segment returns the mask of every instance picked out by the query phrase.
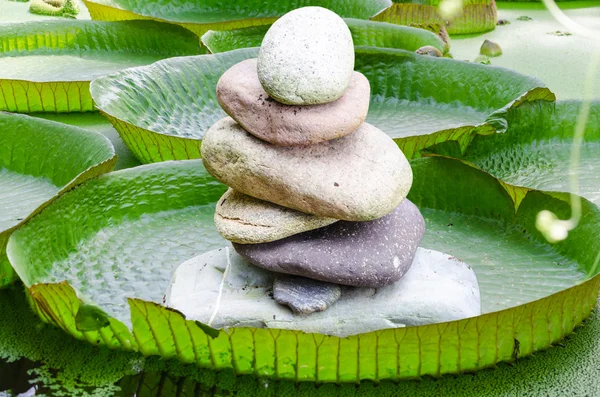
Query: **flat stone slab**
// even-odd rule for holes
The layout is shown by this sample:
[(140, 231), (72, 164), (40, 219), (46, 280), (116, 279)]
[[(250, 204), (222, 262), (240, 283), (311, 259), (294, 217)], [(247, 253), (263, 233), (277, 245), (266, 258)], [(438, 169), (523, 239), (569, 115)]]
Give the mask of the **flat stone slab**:
[(206, 168), (216, 179), (238, 191), (254, 197), (303, 212), (320, 216), (353, 221), (364, 221), (377, 219), (391, 212), (406, 196), (412, 184), (412, 171), (406, 158), (393, 140), (387, 134), (365, 122), (354, 132), (338, 139), (301, 147), (283, 147), (270, 144), (248, 133), (230, 117), (226, 117), (213, 125), (205, 134), (201, 149), (202, 160)]
[[(211, 326), (217, 328), (250, 327), (287, 329), (345, 337), (351, 335), (384, 329), (428, 324), (456, 320), (481, 314), (480, 294), (476, 276), (471, 267), (456, 258), (436, 251), (419, 248), (412, 266), (403, 279), (396, 283), (379, 289), (345, 287), (339, 300), (327, 310), (306, 316), (294, 315), (288, 307), (280, 305), (270, 296), (275, 274), (248, 264), (230, 248), (222, 248), (204, 254), (186, 261), (176, 269), (166, 296), (166, 305), (181, 312), (190, 320), (196, 320), (206, 324), (216, 310), (215, 319)], [(223, 285), (221, 297), (218, 303), (219, 289)], [(222, 284), (226, 267), (229, 268)]]
[(307, 105), (327, 103), (339, 99), (349, 85), (354, 66), (354, 47), (351, 32), (343, 19), (330, 10), (320, 7), (303, 7), (287, 13), (277, 20), (269, 29), (263, 39), (258, 56), (258, 75), (261, 83), (270, 96), (284, 104)]
[(368, 113), (370, 98), (370, 85), (365, 76), (358, 72), (354, 72), (348, 88), (340, 98), (327, 104), (302, 106), (281, 104), (270, 97), (260, 83), (256, 70), (257, 59), (247, 59), (233, 66), (222, 75), (218, 82), (216, 90), (219, 103), (226, 113), (234, 119), (247, 131), (261, 139), (274, 144), (285, 146), (308, 145), (342, 137), (357, 129), (364, 121)]
[(214, 220), (218, 232), (227, 240), (241, 244), (252, 244), (270, 242), (278, 240), (300, 233), (329, 225), (337, 221), (336, 219), (320, 217), (304, 213), (262, 200), (257, 199), (234, 190), (230, 189), (221, 197), (216, 206)]
[(324, 311), (333, 304), (340, 298), (342, 290), (341, 286), (334, 284), (323, 282), (302, 277), (281, 275), (276, 278), (273, 285), (273, 297), (276, 302), (283, 305), (287, 305), (295, 314), (307, 315), (316, 312)]
[(396, 209), (386, 216), (372, 221), (356, 222), (340, 221), (329, 226), (292, 236), (274, 242), (258, 244), (233, 244), (234, 248), (245, 260), (264, 269), (276, 272), (297, 275), (331, 283), (353, 286), (378, 288), (396, 282), (407, 272), (413, 261), (416, 250), (425, 232), (425, 222), (418, 208), (406, 198)]

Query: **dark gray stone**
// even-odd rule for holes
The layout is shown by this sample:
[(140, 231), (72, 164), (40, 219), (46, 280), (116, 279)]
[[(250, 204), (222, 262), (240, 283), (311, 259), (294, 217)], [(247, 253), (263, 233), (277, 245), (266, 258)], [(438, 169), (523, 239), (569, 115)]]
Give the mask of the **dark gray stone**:
[(315, 312), (324, 311), (338, 300), (341, 295), (341, 287), (338, 285), (296, 276), (278, 276), (273, 285), (273, 296), (276, 302), (280, 304), (289, 306), (294, 313), (306, 315)]
[(400, 205), (389, 214), (377, 220), (360, 222), (339, 221), (329, 226), (292, 236), (274, 242), (255, 244), (233, 244), (236, 251), (249, 262), (259, 267), (276, 272), (291, 274), (342, 285), (377, 288), (391, 284), (399, 280), (409, 269), (420, 241), (425, 233), (424, 219), (416, 206), (406, 198)]

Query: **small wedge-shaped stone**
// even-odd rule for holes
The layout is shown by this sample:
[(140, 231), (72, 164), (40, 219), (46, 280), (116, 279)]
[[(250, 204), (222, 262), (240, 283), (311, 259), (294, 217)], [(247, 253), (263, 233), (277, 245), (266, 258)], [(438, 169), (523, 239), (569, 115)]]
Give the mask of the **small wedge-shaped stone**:
[(496, 57), (502, 55), (502, 50), (499, 44), (495, 42), (490, 41), (486, 39), (483, 43), (480, 48), (480, 54), (485, 55), (491, 57)]
[(303, 212), (320, 216), (353, 221), (363, 221), (377, 219), (391, 212), (399, 204), (409, 191), (412, 183), (412, 171), (406, 158), (392, 139), (374, 126), (364, 123), (353, 133), (338, 139), (303, 147), (285, 147), (272, 145), (248, 133), (231, 118), (226, 117), (213, 125), (207, 132), (202, 143), (201, 154), (206, 169), (219, 181), (245, 194)]
[(329, 225), (337, 221), (336, 219), (320, 217), (304, 213), (262, 200), (257, 199), (234, 190), (230, 188), (221, 198), (217, 204), (214, 219), (217, 230), (225, 239), (242, 244), (249, 244), (269, 242), (281, 239), (300, 233)]
[(319, 281), (302, 277), (290, 276), (278, 276), (275, 280), (273, 286), (273, 294), (275, 301), (280, 304), (288, 306), (294, 313), (305, 315), (325, 310), (332, 305), (340, 298), (342, 291), (339, 285)]
[(326, 227), (296, 235), (270, 243), (254, 244), (233, 244), (236, 251), (247, 261), (259, 267), (276, 272), (296, 275), (331, 283), (353, 286), (379, 288), (398, 281), (409, 269), (418, 246), (425, 232), (425, 222), (418, 208), (406, 198), (393, 212), (377, 220), (361, 222), (340, 221)]
[(256, 70), (256, 59), (248, 59), (233, 66), (220, 77), (216, 90), (218, 100), (223, 109), (245, 129), (255, 136), (276, 145), (289, 146), (313, 144), (345, 136), (353, 131), (363, 123), (368, 113), (370, 97), (369, 81), (360, 72), (354, 72), (349, 87), (338, 100), (326, 104), (301, 106), (281, 104), (270, 97), (260, 83)]

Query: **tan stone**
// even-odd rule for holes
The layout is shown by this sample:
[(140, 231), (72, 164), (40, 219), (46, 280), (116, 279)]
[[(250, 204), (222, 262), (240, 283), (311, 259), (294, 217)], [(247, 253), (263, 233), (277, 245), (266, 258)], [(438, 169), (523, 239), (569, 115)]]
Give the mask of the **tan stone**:
[(233, 242), (243, 244), (250, 244), (276, 241), (296, 234), (327, 226), (337, 221), (336, 219), (320, 217), (304, 213), (262, 200), (257, 199), (234, 190), (230, 188), (221, 198), (217, 204), (214, 219), (217, 230), (224, 238)]

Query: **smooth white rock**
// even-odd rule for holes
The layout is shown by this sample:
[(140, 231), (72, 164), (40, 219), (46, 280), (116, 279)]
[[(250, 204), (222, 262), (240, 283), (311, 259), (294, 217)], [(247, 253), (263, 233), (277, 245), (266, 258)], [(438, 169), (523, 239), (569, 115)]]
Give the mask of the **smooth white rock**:
[(265, 91), (273, 98), (282, 103), (292, 105), (311, 105), (332, 102), (341, 97), (349, 85), (354, 67), (354, 47), (351, 32), (343, 19), (330, 10), (320, 7), (304, 7), (290, 12), (278, 19), (267, 32), (262, 42), (258, 57), (258, 77)]
[[(456, 320), (481, 314), (480, 293), (475, 273), (467, 264), (446, 254), (431, 250), (419, 248), (412, 266), (405, 276), (397, 283), (377, 289), (367, 288), (345, 288), (340, 299), (327, 310), (306, 316), (294, 315), (289, 308), (278, 304), (267, 294), (271, 291), (275, 274), (248, 264), (230, 247), (211, 251), (182, 263), (176, 270), (166, 295), (166, 305), (181, 312), (189, 319), (207, 323), (217, 308), (215, 319), (211, 326), (218, 328), (241, 327), (261, 327), (299, 330), (309, 333), (319, 333), (343, 337), (382, 329), (442, 322)], [(223, 285), (221, 297), (218, 303), (219, 289)]]

